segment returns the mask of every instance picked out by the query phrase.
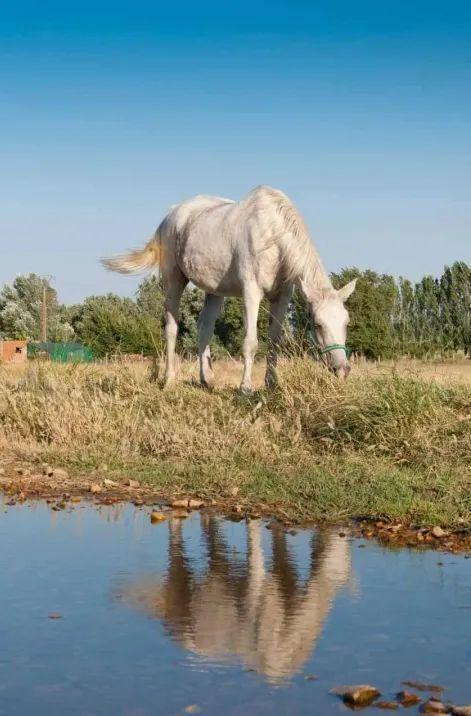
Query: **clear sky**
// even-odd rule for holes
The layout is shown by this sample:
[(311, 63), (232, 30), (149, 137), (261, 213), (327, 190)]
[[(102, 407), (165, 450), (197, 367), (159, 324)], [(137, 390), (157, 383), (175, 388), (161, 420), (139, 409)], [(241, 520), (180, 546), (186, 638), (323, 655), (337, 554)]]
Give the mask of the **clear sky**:
[(239, 198), (257, 184), (266, 183), (285, 190), (304, 213), (328, 270), (354, 265), (417, 279), (425, 273), (438, 274), (446, 262), (471, 259), (471, 3), (467, 0), (316, 0), (213, 2), (104, 1), (18, 0), (0, 5), (0, 284), (28, 271), (53, 276), (62, 301), (75, 302), (87, 295), (111, 291), (131, 295), (139, 280), (105, 273), (97, 258), (143, 243), (149, 237), (169, 205), (199, 192)]

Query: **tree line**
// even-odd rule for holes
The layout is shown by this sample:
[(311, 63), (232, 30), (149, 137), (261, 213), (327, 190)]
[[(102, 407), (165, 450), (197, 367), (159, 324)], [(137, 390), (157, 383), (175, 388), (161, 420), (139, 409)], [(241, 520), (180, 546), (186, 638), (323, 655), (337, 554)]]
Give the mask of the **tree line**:
[[(414, 284), (407, 279), (355, 268), (347, 268), (330, 276), (336, 288), (357, 277), (357, 288), (347, 303), (351, 319), (348, 335), (348, 345), (355, 352), (370, 358), (391, 358), (403, 355), (422, 357), (451, 354), (459, 351), (471, 356), (471, 267), (464, 262), (445, 267), (441, 277), (426, 276)], [(69, 306), (60, 304), (55, 289), (47, 284), (48, 340), (57, 342), (76, 341), (89, 347), (97, 358), (124, 353), (154, 354), (163, 348), (164, 301), (161, 280), (156, 275), (142, 280), (134, 299), (120, 297), (114, 294), (87, 297), (81, 304)], [(17, 277), (11, 286), (6, 284), (0, 292), (0, 338), (39, 340), (44, 280), (35, 274)], [(243, 338), (243, 316), (240, 299), (228, 298), (216, 323), (212, 349), (217, 356), (236, 355), (240, 352)], [(298, 350), (309, 350), (313, 345), (308, 307), (302, 295), (295, 290), (287, 315), (285, 335), (287, 345)], [(205, 296), (199, 289), (189, 286), (184, 293), (181, 304), (179, 350), (188, 355), (196, 353), (198, 316)], [(268, 319), (268, 303), (263, 301), (259, 315), (260, 351), (265, 351)]]

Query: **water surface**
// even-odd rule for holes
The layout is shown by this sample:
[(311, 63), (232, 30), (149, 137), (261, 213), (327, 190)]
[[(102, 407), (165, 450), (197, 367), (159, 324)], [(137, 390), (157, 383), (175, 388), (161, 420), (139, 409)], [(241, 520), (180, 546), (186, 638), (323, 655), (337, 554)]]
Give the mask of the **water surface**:
[[(458, 703), (471, 703), (471, 559), (431, 552), (393, 551), (340, 537), (336, 531), (290, 531), (257, 520), (236, 523), (195, 512), (188, 520), (171, 520), (151, 526), (148, 510), (126, 505), (103, 507), (77, 505), (73, 511), (54, 512), (42, 502), (0, 508), (0, 715), (45, 714), (136, 716), (198, 712), (205, 714), (338, 714), (347, 708), (327, 692), (338, 683), (373, 683), (388, 697), (407, 679), (440, 683), (447, 687), (446, 696)], [(62, 615), (62, 619), (48, 619), (53, 612)]]

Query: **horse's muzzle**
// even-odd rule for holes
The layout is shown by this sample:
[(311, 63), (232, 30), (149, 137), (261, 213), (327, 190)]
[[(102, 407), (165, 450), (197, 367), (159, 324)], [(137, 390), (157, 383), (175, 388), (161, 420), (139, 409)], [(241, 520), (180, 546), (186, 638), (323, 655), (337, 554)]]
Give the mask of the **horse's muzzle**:
[(344, 364), (344, 365), (336, 367), (333, 368), (333, 371), (337, 377), (346, 379), (348, 376), (351, 370), (351, 366), (347, 363)]

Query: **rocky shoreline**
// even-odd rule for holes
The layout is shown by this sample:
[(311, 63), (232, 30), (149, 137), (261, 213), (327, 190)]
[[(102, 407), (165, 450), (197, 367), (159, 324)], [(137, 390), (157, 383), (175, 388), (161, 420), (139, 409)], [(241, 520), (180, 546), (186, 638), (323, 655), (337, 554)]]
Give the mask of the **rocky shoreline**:
[[(106, 473), (74, 474), (59, 466), (44, 464), (39, 465), (11, 459), (0, 463), (0, 490), (4, 495), (4, 505), (10, 506), (30, 500), (46, 500), (54, 511), (69, 509), (78, 503), (87, 500), (100, 505), (108, 505), (127, 501), (138, 507), (152, 508), (150, 518), (152, 522), (162, 521), (170, 517), (185, 519), (192, 510), (204, 509), (216, 511), (233, 520), (263, 518), (267, 519), (267, 528), (271, 527), (271, 520), (283, 523), (287, 529), (314, 527), (322, 529), (323, 523), (315, 523), (293, 519), (287, 505), (256, 503), (250, 502), (241, 496), (236, 486), (221, 495), (200, 494), (192, 495), (157, 491), (153, 486), (132, 478), (120, 479), (111, 479)], [(360, 539), (359, 548), (364, 547), (369, 540), (376, 540), (390, 548), (427, 548), (449, 553), (464, 553), (471, 558), (471, 530), (467, 525), (451, 530), (436, 526), (417, 525), (398, 521), (393, 522), (366, 515), (337, 526), (341, 537)]]

